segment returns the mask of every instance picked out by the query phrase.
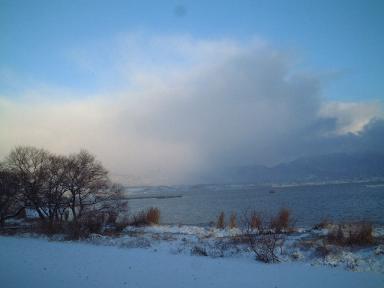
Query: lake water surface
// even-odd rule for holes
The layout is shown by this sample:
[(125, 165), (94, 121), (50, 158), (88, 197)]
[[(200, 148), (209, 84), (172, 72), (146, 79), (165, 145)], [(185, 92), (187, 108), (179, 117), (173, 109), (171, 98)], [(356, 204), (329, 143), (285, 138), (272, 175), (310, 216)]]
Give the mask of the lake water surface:
[(290, 209), (298, 226), (308, 226), (318, 223), (325, 218), (337, 221), (349, 221), (368, 220), (378, 224), (384, 224), (384, 183), (350, 183), (348, 184), (331, 184), (276, 187), (255, 185), (204, 185), (182, 186), (136, 187), (127, 187), (127, 195), (131, 198), (129, 202), (130, 212), (134, 213), (142, 209), (153, 206), (158, 207), (161, 211), (161, 224), (189, 224), (204, 225), (216, 220), (220, 211), (224, 211), (228, 218), (230, 213), (236, 212), (239, 218), (247, 210), (255, 210), (261, 213), (268, 219), (282, 207)]

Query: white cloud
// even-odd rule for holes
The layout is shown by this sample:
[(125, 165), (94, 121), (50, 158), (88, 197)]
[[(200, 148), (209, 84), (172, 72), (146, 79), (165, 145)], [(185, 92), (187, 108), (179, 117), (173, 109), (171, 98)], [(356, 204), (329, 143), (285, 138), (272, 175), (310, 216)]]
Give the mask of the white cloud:
[(374, 103), (358, 103), (328, 102), (321, 96), (322, 84), (318, 78), (308, 73), (299, 73), (295, 68), (293, 59), (281, 51), (274, 49), (258, 39), (243, 43), (230, 40), (200, 40), (185, 36), (148, 38), (135, 35), (127, 38), (121, 37), (109, 50), (107, 46), (83, 54), (81, 64), (107, 82), (113, 78), (118, 79), (119, 86), (97, 95), (86, 95), (62, 89), (39, 89), (24, 93), (24, 97), (14, 100), (9, 97), (0, 97), (0, 152), (2, 157), (15, 145), (31, 145), (40, 146), (61, 153), (75, 152), (81, 148), (85, 148), (96, 154), (115, 175), (131, 175), (135, 181), (157, 183), (189, 182), (191, 175), (208, 172), (223, 166), (232, 166), (258, 163), (269, 164), (293, 158), (304, 153), (316, 153), (329, 135), (360, 131), (371, 119), (382, 116), (382, 109)]
[(320, 115), (324, 117), (331, 117), (336, 119), (337, 128), (335, 132), (340, 134), (353, 133), (357, 133), (361, 131), (371, 120), (377, 117), (384, 118), (382, 103), (377, 101), (371, 101), (369, 102), (333, 102), (323, 103)]

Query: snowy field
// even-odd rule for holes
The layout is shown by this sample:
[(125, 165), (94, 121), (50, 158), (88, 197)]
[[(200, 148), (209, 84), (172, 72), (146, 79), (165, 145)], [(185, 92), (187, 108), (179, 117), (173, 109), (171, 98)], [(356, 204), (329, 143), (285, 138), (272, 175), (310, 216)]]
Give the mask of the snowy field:
[[(381, 267), (384, 256), (380, 253), (373, 257), (374, 250), (362, 250), (355, 253), (344, 251), (335, 263), (310, 261), (308, 252), (292, 250), (294, 239), (287, 239), (285, 247), (286, 255), (281, 255), (282, 262), (278, 264), (264, 264), (255, 260), (253, 255), (234, 247), (219, 248), (215, 239), (229, 233), (236, 233), (236, 231), (222, 231), (197, 227), (160, 226), (135, 229), (131, 229), (118, 237), (95, 235), (85, 241), (51, 241), (47, 238), (16, 237), (0, 236), (0, 288), (24, 287), (83, 287), (214, 287), (324, 287), (384, 287), (384, 275)], [(351, 256), (363, 262), (364, 254), (372, 269), (355, 269), (362, 272), (354, 272), (347, 269)], [(194, 252), (196, 246), (208, 254), (208, 257), (198, 256)], [(294, 253), (299, 255), (292, 260)]]

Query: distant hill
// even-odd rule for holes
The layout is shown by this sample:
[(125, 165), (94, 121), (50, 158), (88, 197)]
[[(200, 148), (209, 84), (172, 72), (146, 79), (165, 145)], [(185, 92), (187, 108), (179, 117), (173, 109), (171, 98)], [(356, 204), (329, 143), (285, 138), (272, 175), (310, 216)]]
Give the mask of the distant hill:
[(360, 180), (380, 178), (384, 178), (384, 154), (368, 153), (354, 153), (352, 154), (344, 153), (331, 154), (299, 158), (291, 162), (284, 163), (271, 167), (267, 167), (258, 165), (243, 167), (238, 167), (221, 171), (215, 178), (217, 182), (224, 183), (259, 183), (272, 182), (276, 183), (287, 182), (312, 182)]

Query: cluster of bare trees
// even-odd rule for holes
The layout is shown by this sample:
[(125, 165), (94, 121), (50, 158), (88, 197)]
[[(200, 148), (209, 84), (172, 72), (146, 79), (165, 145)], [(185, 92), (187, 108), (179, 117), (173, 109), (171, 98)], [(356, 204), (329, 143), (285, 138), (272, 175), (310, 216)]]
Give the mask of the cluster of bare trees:
[(0, 220), (2, 224), (8, 218), (12, 217), (25, 208), (33, 209), (41, 220), (52, 225), (65, 221), (75, 223), (79, 222), (86, 217), (94, 215), (116, 219), (118, 213), (126, 209), (127, 205), (122, 196), (122, 186), (113, 183), (109, 180), (107, 171), (100, 162), (96, 160), (94, 156), (83, 150), (76, 154), (65, 156), (53, 154), (45, 150), (32, 147), (17, 147), (11, 151), (0, 166)]

